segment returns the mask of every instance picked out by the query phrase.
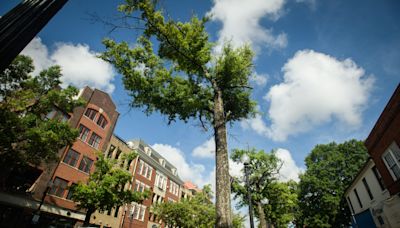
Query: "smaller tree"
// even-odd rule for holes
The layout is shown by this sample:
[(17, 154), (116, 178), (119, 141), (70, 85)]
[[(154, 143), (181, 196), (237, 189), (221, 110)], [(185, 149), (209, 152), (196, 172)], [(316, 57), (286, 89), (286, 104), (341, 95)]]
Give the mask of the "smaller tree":
[(295, 188), (293, 188), (295, 182), (291, 181), (287, 183), (278, 182), (279, 172), (283, 162), (276, 156), (274, 151), (268, 154), (262, 150), (258, 151), (254, 149), (248, 150), (241, 150), (235, 149), (231, 156), (234, 162), (242, 163), (242, 158), (245, 154), (249, 157), (249, 161), (247, 165), (249, 176), (249, 181), (248, 186), (243, 178), (235, 177), (232, 185), (232, 189), (235, 199), (239, 199), (239, 207), (249, 204), (248, 197), (248, 192), (250, 191), (252, 203), (255, 208), (255, 213), (260, 222), (260, 227), (264, 228), (267, 227), (267, 223), (273, 224), (276, 227), (286, 227), (290, 221), (294, 220), (294, 209), (296, 205), (296, 199), (297, 197)]
[[(215, 225), (216, 214), (215, 207), (211, 201), (212, 195), (211, 187), (208, 185), (206, 185), (201, 192), (197, 193), (194, 197), (188, 199), (184, 199), (178, 202), (166, 202), (158, 204), (153, 207), (154, 211), (165, 224), (169, 227), (192, 228), (203, 228), (214, 227)], [(242, 228), (244, 218), (237, 214), (233, 214), (233, 228)]]
[[(87, 183), (79, 183), (72, 188), (73, 194), (72, 199), (78, 203), (78, 208), (87, 210), (84, 225), (89, 225), (91, 215), (97, 210), (101, 211), (110, 210), (114, 207), (117, 207), (127, 203), (136, 202), (140, 202), (147, 198), (149, 194), (148, 192), (140, 193), (142, 192), (134, 192), (128, 189), (125, 189), (125, 185), (131, 180), (131, 174), (123, 169), (121, 169), (119, 164), (116, 164), (115, 160), (106, 159), (103, 155), (99, 155), (98, 161), (95, 164), (96, 169), (90, 176)], [(129, 159), (136, 157), (136, 153), (133, 152), (128, 155)]]
[(347, 205), (346, 200), (343, 196), (344, 192), (367, 159), (368, 155), (367, 151), (362, 141), (358, 141), (353, 139), (340, 144), (334, 142), (322, 145), (316, 145), (315, 147), (305, 159), (306, 171), (300, 177), (298, 202), (299, 200), (299, 210), (296, 217), (296, 225), (300, 226), (317, 227), (348, 227), (351, 223), (351, 214)]

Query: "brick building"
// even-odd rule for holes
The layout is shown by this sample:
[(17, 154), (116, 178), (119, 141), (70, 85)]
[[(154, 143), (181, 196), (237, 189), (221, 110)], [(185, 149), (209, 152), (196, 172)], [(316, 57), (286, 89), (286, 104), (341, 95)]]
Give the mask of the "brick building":
[[(72, 193), (68, 188), (79, 182), (85, 182), (94, 170), (94, 164), (97, 159), (98, 153), (103, 153), (107, 158), (114, 159), (133, 175), (131, 182), (126, 184), (125, 188), (134, 191), (143, 191), (147, 189), (151, 191), (151, 196), (140, 204), (134, 203), (102, 212), (97, 211), (91, 215), (90, 223), (100, 227), (122, 227), (149, 228), (164, 227), (159, 218), (151, 210), (151, 206), (158, 202), (176, 202), (184, 198), (190, 197), (199, 191), (196, 186), (190, 183), (184, 184), (178, 175), (178, 169), (142, 140), (135, 140), (128, 142), (113, 134), (119, 114), (110, 96), (106, 93), (96, 89), (86, 87), (79, 92), (78, 96), (86, 101), (86, 106), (74, 109), (73, 113), (65, 113), (56, 109), (48, 114), (48, 118), (62, 115), (63, 121), (67, 121), (74, 128), (79, 129), (79, 136), (72, 146), (63, 148), (59, 152), (59, 161), (36, 168), (32, 167), (29, 188), (21, 194), (15, 194), (7, 192), (0, 192), (0, 227), (30, 227), (32, 223), (32, 215), (37, 213), (40, 206), (40, 217), (37, 218), (41, 226), (70, 227), (79, 227), (85, 219), (85, 210), (77, 210), (76, 203), (71, 200)], [(123, 160), (123, 154), (136, 151), (139, 155), (131, 161)]]
[[(90, 219), (91, 223), (104, 227), (125, 227), (150, 228), (163, 227), (163, 224), (151, 210), (151, 206), (159, 202), (175, 202), (179, 201), (182, 195), (183, 183), (177, 173), (177, 169), (156, 151), (153, 149), (142, 140), (137, 140), (126, 142), (118, 136), (113, 135), (108, 148), (105, 153), (106, 158), (119, 160), (118, 164), (123, 164), (123, 168), (130, 172), (132, 175), (131, 183), (129, 183), (124, 187), (133, 191), (142, 192), (147, 189), (151, 192), (150, 197), (141, 203), (134, 203), (115, 208), (109, 211), (101, 212), (95, 212)], [(137, 152), (138, 156), (133, 161), (122, 161), (123, 154), (133, 151)]]
[[(349, 207), (354, 214), (359, 216), (362, 222), (372, 218), (377, 227), (400, 227), (400, 132), (400, 83), (393, 94), (374, 126), (369, 135), (365, 141), (365, 145), (371, 158), (357, 176), (348, 190), (347, 194)], [(373, 184), (370, 187), (367, 183)], [(376, 190), (371, 192), (371, 188)]]
[[(22, 194), (18, 194), (6, 192), (0, 192), (0, 212), (3, 218), (8, 217), (0, 222), (1, 226), (20, 227), (28, 227), (31, 222), (33, 213), (37, 213), (40, 206), (40, 223), (44, 225), (61, 225), (66, 227), (70, 227), (83, 221), (85, 216), (85, 212), (77, 210), (75, 203), (70, 200), (71, 195), (67, 188), (79, 181), (85, 181), (93, 170), (97, 151), (103, 151), (107, 148), (119, 115), (111, 98), (108, 94), (96, 89), (92, 89), (86, 87), (80, 91), (78, 96), (86, 101), (86, 106), (74, 109), (73, 113), (64, 113), (59, 110), (55, 109), (47, 115), (50, 118), (61, 113), (64, 121), (68, 121), (71, 127), (79, 129), (80, 133), (79, 137), (71, 147), (65, 147), (59, 151), (60, 161), (50, 164), (44, 164), (40, 167), (32, 169), (29, 174), (32, 177), (23, 184), (30, 187)], [(25, 172), (22, 176), (27, 175)]]

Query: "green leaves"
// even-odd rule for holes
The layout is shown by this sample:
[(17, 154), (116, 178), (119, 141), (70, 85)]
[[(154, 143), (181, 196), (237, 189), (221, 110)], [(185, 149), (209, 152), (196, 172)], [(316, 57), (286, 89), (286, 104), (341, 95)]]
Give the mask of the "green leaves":
[[(211, 201), (212, 193), (209, 185), (206, 185), (201, 192), (196, 193), (193, 197), (188, 199), (184, 199), (178, 202), (166, 202), (154, 205), (152, 209), (157, 216), (162, 219), (163, 222), (170, 227), (195, 228), (205, 228), (214, 227), (215, 223), (216, 215), (215, 207)], [(233, 223), (235, 228), (242, 228), (244, 219), (240, 216), (236, 214), (237, 215), (233, 215)]]
[(300, 176), (299, 193), (299, 203), (300, 209), (297, 220), (300, 225), (304, 224), (315, 227), (347, 227), (350, 223), (350, 214), (346, 203), (343, 196), (345, 190), (366, 160), (368, 155), (366, 149), (361, 141), (351, 140), (341, 144), (333, 143), (322, 145), (317, 145), (306, 158), (305, 161), (307, 168), (306, 172)]
[[(249, 157), (249, 162), (247, 167), (249, 170), (249, 184), (247, 185), (244, 179), (235, 178), (232, 187), (235, 199), (239, 199), (239, 206), (249, 205), (247, 194), (250, 189), (250, 191), (253, 207), (256, 208), (255, 213), (259, 219), (265, 216), (266, 222), (273, 224), (276, 227), (286, 227), (294, 218), (294, 211), (297, 206), (297, 200), (296, 183), (293, 181), (285, 182), (278, 182), (279, 172), (283, 162), (276, 156), (274, 150), (270, 153), (265, 153), (263, 150), (257, 151), (254, 148), (250, 150), (233, 150), (231, 157), (233, 161), (240, 163), (243, 156), (246, 155)], [(261, 203), (266, 200), (267, 198), (269, 203), (265, 204)], [(261, 208), (257, 206), (261, 204)], [(264, 216), (260, 214), (264, 212)]]
[[(87, 183), (79, 183), (74, 187), (72, 199), (78, 203), (78, 207), (86, 209), (93, 212), (96, 210), (104, 211), (127, 203), (136, 202), (140, 202), (149, 196), (148, 192), (143, 193), (139, 192), (133, 192), (132, 190), (124, 188), (126, 183), (130, 181), (132, 177), (130, 173), (120, 168), (115, 161), (104, 158), (104, 155), (99, 154), (98, 159), (95, 164), (96, 168), (94, 172), (91, 174)], [(125, 159), (137, 157), (137, 153), (130, 153)]]
[[(251, 101), (250, 96), (251, 90), (248, 79), (251, 74), (253, 53), (249, 46), (235, 48), (229, 44), (225, 45), (221, 54), (213, 57), (212, 46), (205, 28), (206, 18), (200, 19), (194, 15), (187, 23), (164, 18), (162, 11), (156, 9), (153, 1), (147, 0), (128, 1), (118, 9), (129, 18), (136, 18), (138, 23), (143, 25), (145, 29), (134, 47), (130, 48), (127, 42), (117, 43), (110, 39), (105, 39), (103, 43), (107, 49), (100, 57), (113, 64), (122, 75), (125, 87), (133, 98), (131, 106), (141, 108), (148, 114), (158, 111), (168, 117), (169, 123), (178, 119), (186, 121), (192, 118), (204, 119), (213, 124), (214, 96), (217, 90), (222, 92), (226, 122), (235, 121), (245, 118), (254, 113), (255, 102)], [(153, 49), (153, 44), (158, 47), (158, 51)]]
[[(42, 71), (36, 77), (32, 77), (33, 65), (32, 60), (26, 56), (18, 56), (10, 66), (5, 71), (0, 73), (0, 165), (2, 171), (5, 176), (16, 166), (34, 165), (38, 165), (44, 162), (49, 162), (54, 161), (57, 157), (58, 151), (64, 146), (72, 144), (75, 140), (78, 134), (77, 130), (71, 128), (67, 122), (63, 121), (64, 117), (76, 107), (83, 104), (83, 101), (74, 99), (78, 92), (77, 88), (69, 87), (65, 89), (60, 88), (60, 83), (61, 72), (60, 67), (54, 66)], [(55, 119), (50, 119), (45, 116), (50, 115)]]

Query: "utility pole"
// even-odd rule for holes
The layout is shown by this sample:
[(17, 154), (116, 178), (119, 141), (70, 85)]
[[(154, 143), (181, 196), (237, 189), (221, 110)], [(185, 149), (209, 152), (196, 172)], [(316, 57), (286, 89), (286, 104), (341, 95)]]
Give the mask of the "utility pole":
[(69, 0), (24, 0), (6, 14), (0, 18), (0, 72), (3, 72), (15, 58), (19, 54), (50, 20), (64, 5)]

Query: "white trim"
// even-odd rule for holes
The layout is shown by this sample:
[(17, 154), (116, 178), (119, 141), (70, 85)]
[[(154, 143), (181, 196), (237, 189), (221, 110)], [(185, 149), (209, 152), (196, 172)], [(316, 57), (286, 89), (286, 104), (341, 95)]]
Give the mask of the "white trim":
[(398, 160), (397, 159), (395, 153), (400, 153), (400, 149), (396, 143), (397, 142), (393, 142), (385, 151), (381, 156), (381, 158), (383, 161), (387, 169), (391, 175), (393, 180), (396, 181), (399, 179), (400, 179), (400, 176), (398, 177), (397, 178), (393, 171), (388, 164), (385, 158), (385, 156), (389, 154), (389, 155), (393, 160), (396, 166), (400, 169), (400, 161)]

